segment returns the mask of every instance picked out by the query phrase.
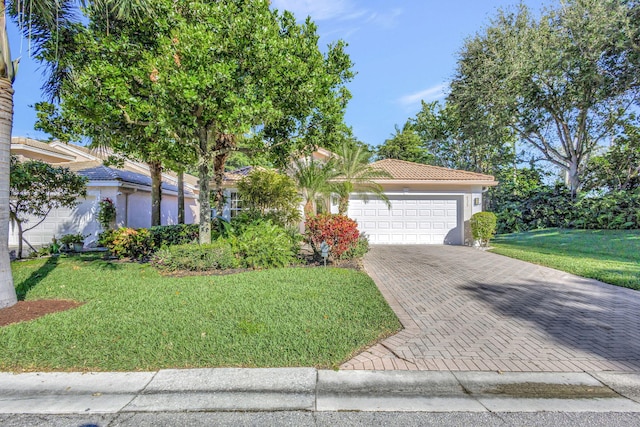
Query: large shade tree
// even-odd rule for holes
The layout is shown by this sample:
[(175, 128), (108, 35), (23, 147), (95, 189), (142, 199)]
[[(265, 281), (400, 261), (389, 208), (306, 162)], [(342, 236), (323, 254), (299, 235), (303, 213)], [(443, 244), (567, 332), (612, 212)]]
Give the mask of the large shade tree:
[(115, 159), (124, 157), (144, 162), (148, 165), (151, 177), (151, 226), (161, 225), (161, 185), (162, 173), (169, 162), (176, 168), (192, 160), (194, 152), (183, 149), (174, 135), (154, 119), (164, 104), (157, 102), (152, 90), (153, 76), (148, 73), (145, 60), (139, 53), (143, 51), (149, 53), (157, 51), (159, 42), (158, 34), (167, 34), (171, 25), (171, 16), (157, 4), (153, 12), (134, 21), (118, 21), (116, 12), (101, 3), (84, 9), (84, 14), (88, 20), (88, 25), (75, 24), (61, 28), (59, 37), (49, 42), (38, 57), (50, 63), (56, 61), (56, 75), (65, 76), (61, 81), (54, 81), (48, 88), (58, 96), (57, 106), (47, 103), (36, 104), (39, 120), (35, 127), (65, 141), (81, 140), (88, 137), (91, 141), (91, 146), (99, 149), (106, 148), (116, 153)]
[(566, 172), (568, 186), (574, 195), (580, 189), (582, 174), (590, 156), (599, 143), (616, 132), (616, 127), (638, 100), (638, 85), (640, 78), (638, 71), (638, 36), (640, 29), (634, 22), (639, 7), (636, 1), (604, 0), (566, 0), (554, 9), (547, 10), (537, 19), (523, 4), (513, 11), (501, 11), (484, 31), (467, 40), (460, 54), (449, 100), (456, 104), (462, 117), (481, 117), (500, 126), (509, 126), (522, 142), (538, 152), (542, 158)]
[(422, 147), (434, 158), (431, 164), (444, 167), (471, 171), (489, 174), (496, 174), (507, 165), (512, 165), (515, 157), (514, 140), (507, 127), (493, 124), (485, 117), (468, 117), (462, 114), (455, 103), (449, 101), (444, 104), (436, 102), (427, 103), (423, 101), (421, 110), (412, 121), (412, 125), (420, 139)]
[[(68, 0), (10, 1), (0, 0), (0, 308), (11, 306), (17, 302), (11, 271), (8, 247), (9, 221), (9, 182), (11, 131), (13, 120), (13, 83), (16, 77), (18, 63), (11, 55), (6, 24), (8, 19), (12, 17), (22, 24), (26, 36), (31, 38), (32, 45), (38, 48), (56, 35), (60, 26), (72, 18), (74, 1)], [(146, 0), (97, 0), (113, 9), (121, 19), (132, 18), (139, 15), (146, 5)]]
[(210, 182), (213, 177), (215, 202), (220, 206), (222, 202), (221, 186), (225, 163), (230, 153), (239, 149), (238, 140), (254, 131), (257, 136), (249, 146), (252, 150), (279, 149), (291, 146), (296, 133), (310, 134), (312, 129), (322, 127), (328, 119), (342, 116), (345, 99), (349, 97), (343, 84), (351, 77), (351, 63), (341, 42), (330, 46), (324, 55), (319, 48), (315, 25), (310, 20), (298, 25), (292, 14), (271, 10), (267, 0), (236, 0), (225, 2), (193, 1), (178, 2), (168, 1), (174, 21), (169, 37), (161, 39), (158, 53), (142, 53), (148, 60), (148, 71), (154, 78), (154, 95), (166, 106), (155, 120), (167, 125), (195, 151), (198, 165), (200, 216), (200, 241), (205, 244), (210, 238), (211, 193)]
[(401, 129), (396, 125), (394, 134), (376, 149), (376, 154), (378, 159), (395, 159), (425, 164), (432, 164), (435, 160), (433, 155), (424, 147), (421, 139), (415, 127), (413, 122), (409, 119)]

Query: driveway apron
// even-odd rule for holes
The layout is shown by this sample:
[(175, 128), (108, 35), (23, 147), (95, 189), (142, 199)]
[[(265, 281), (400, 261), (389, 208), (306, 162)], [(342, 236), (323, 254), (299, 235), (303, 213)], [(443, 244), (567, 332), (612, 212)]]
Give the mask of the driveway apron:
[(364, 266), (402, 322), (404, 329), (343, 364), (340, 369), (487, 371), (517, 372), (640, 371), (640, 292), (618, 287), (468, 247), (452, 246), (381, 246), (374, 246), (364, 259)]

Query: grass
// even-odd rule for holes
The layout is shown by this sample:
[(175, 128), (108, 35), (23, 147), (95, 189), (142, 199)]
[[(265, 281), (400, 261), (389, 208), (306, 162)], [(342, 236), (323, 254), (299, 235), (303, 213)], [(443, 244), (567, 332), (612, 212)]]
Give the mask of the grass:
[(224, 276), (163, 277), (148, 265), (110, 262), (88, 257), (35, 259), (13, 264), (14, 281), (19, 289), (26, 290), (26, 300), (49, 298), (68, 299), (85, 302), (80, 308), (45, 316), (36, 320), (0, 328), (0, 370), (93, 370), (97, 371), (150, 370), (165, 368), (221, 367), (284, 367), (311, 366), (321, 368), (335, 368), (369, 344), (398, 330), (400, 324), (369, 277), (361, 272), (331, 268), (295, 268), (268, 270)]
[(557, 269), (581, 276), (595, 279), (615, 285), (640, 290), (640, 230), (578, 230), (547, 229), (499, 236), (490, 244), (494, 247), (492, 252)]

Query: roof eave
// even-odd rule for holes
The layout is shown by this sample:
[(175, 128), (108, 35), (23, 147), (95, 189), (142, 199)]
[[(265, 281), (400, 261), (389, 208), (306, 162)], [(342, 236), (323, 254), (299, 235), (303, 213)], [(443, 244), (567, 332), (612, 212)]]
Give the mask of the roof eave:
[(497, 186), (498, 182), (494, 180), (418, 180), (396, 179), (378, 179), (373, 181), (378, 184), (422, 184), (439, 186), (456, 185), (466, 185)]

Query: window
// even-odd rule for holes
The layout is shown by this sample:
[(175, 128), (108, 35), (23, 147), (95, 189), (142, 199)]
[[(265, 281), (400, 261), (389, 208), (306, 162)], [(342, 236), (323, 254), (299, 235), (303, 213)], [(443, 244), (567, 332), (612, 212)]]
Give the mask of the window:
[(229, 194), (229, 214), (230, 218), (234, 218), (235, 217), (241, 212), (243, 208), (241, 199), (239, 198), (239, 194), (234, 191)]

